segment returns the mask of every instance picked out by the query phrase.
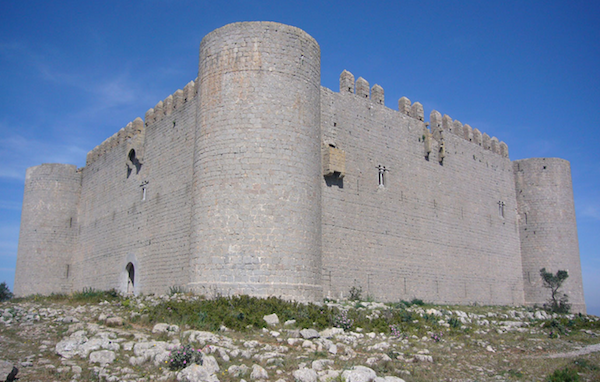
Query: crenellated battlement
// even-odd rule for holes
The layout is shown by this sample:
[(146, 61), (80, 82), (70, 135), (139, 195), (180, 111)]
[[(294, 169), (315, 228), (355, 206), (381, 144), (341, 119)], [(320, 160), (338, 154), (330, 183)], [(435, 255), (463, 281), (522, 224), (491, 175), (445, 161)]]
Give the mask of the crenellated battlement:
[(97, 146), (87, 154), (86, 161), (86, 166), (90, 165), (105, 154), (129, 139), (143, 135), (144, 131), (144, 123), (142, 119), (138, 117), (134, 121), (130, 122), (116, 133)]
[(128, 143), (126, 152), (128, 153), (131, 148), (135, 148), (137, 160), (142, 160), (143, 156), (143, 142), (145, 134), (145, 128), (154, 123), (160, 121), (166, 116), (172, 115), (173, 111), (181, 108), (196, 97), (197, 93), (197, 86), (198, 78), (188, 83), (183, 90), (179, 89), (174, 93), (163, 100), (159, 101), (155, 107), (148, 110), (145, 114), (145, 119), (143, 120), (139, 117), (134, 120), (97, 146), (88, 153), (86, 159), (86, 166), (91, 164), (108, 152), (125, 142)]
[(150, 108), (145, 114), (145, 127), (155, 122), (161, 121), (164, 117), (172, 114), (174, 110), (178, 109), (195, 98), (198, 92), (198, 77), (194, 81), (190, 81), (184, 88), (183, 90), (179, 89), (173, 94), (168, 96), (166, 99), (158, 102), (154, 108)]
[[(502, 156), (508, 158), (508, 145), (495, 137), (491, 137), (486, 133), (481, 133), (478, 129), (474, 129), (467, 124), (463, 125), (459, 120), (453, 120), (449, 115), (443, 115), (435, 110), (431, 111), (429, 125), (431, 138), (441, 143), (445, 134), (453, 134), (466, 140), (474, 143), (492, 152)], [(384, 105), (384, 90), (380, 85), (376, 84), (369, 90), (369, 82), (362, 77), (360, 77), (354, 82), (354, 74), (344, 69), (340, 75), (340, 93), (346, 93), (354, 94), (362, 98), (367, 98), (377, 104)], [(423, 105), (418, 102), (411, 103), (410, 99), (406, 97), (401, 97), (398, 101), (398, 111), (403, 114), (407, 115), (420, 121), (425, 122)]]

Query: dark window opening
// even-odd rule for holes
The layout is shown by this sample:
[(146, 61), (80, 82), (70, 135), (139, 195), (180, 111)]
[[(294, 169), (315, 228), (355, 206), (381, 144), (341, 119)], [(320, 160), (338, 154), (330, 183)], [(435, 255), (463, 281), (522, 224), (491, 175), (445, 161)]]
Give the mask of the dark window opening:
[(504, 218), (505, 216), (505, 206), (506, 206), (505, 202), (501, 201), (499, 201), (498, 204), (499, 207), (498, 214), (500, 218)]
[(379, 165), (377, 166), (378, 172), (378, 183), (379, 187), (384, 188), (386, 184), (386, 178), (385, 173), (389, 171), (385, 166)]
[(136, 156), (136, 153), (134, 149), (131, 149), (128, 154), (127, 169), (127, 177), (129, 178), (134, 169), (136, 170), (136, 174), (138, 174), (142, 166), (142, 164)]
[(128, 272), (127, 279), (127, 294), (132, 294), (134, 290), (135, 280), (135, 271), (134, 266), (131, 262), (127, 264), (126, 268), (127, 274)]

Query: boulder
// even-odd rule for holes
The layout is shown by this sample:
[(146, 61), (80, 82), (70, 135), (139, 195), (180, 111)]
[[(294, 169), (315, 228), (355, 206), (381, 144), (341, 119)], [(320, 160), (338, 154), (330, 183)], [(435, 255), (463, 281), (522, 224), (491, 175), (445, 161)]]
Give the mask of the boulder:
[(196, 364), (192, 364), (184, 369), (178, 373), (176, 377), (178, 381), (195, 382), (219, 382), (219, 381), (215, 374), (210, 372), (207, 368)]
[(0, 379), (1, 381), (5, 381), (12, 382), (16, 380), (16, 376), (18, 372), (18, 368), (14, 366), (11, 362), (5, 361), (0, 361)]
[(258, 365), (254, 364), (252, 367), (252, 371), (250, 377), (250, 379), (255, 380), (265, 380), (269, 378), (267, 371), (262, 367)]
[(345, 370), (342, 374), (342, 379), (348, 382), (372, 382), (376, 377), (375, 371), (370, 368), (362, 366), (354, 366), (349, 370)]
[(317, 382), (317, 380), (318, 376), (316, 371), (312, 369), (305, 368), (301, 368), (301, 369), (296, 370), (293, 372), (293, 376), (296, 382)]
[(111, 363), (115, 361), (116, 356), (114, 352), (109, 350), (101, 350), (99, 351), (94, 351), (90, 353), (90, 362), (94, 363), (98, 363), (102, 365), (106, 365)]
[(267, 324), (268, 325), (270, 326), (274, 326), (279, 325), (279, 320), (278, 316), (274, 313), (273, 314), (267, 315), (263, 317), (263, 318)]
[(302, 338), (307, 339), (319, 338), (320, 336), (320, 334), (314, 329), (304, 329), (300, 331), (300, 336), (301, 334)]

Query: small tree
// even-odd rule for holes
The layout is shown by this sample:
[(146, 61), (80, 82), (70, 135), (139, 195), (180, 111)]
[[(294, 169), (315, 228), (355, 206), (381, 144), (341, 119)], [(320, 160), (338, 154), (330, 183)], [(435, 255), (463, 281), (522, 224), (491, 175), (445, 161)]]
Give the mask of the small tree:
[(567, 270), (558, 270), (556, 274), (549, 272), (544, 268), (541, 268), (540, 274), (544, 283), (544, 287), (551, 290), (551, 297), (548, 301), (549, 304), (543, 305), (552, 312), (559, 313), (569, 313), (571, 306), (568, 302), (568, 297), (566, 294), (558, 292), (564, 282), (569, 276)]
[(9, 286), (5, 283), (7, 282), (4, 282), (0, 283), (0, 302), (9, 300), (10, 299), (14, 296), (8, 287)]

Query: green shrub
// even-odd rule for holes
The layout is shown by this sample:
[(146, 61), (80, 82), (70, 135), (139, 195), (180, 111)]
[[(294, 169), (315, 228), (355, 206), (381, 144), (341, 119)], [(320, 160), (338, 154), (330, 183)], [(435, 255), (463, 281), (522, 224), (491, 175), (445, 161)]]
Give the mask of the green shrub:
[(76, 292), (72, 295), (72, 299), (75, 301), (91, 303), (98, 303), (104, 301), (116, 300), (120, 298), (119, 292), (113, 289), (106, 291), (97, 290), (91, 287), (86, 287), (80, 292)]
[(545, 268), (541, 268), (540, 271), (540, 275), (543, 281), (544, 287), (551, 290), (551, 296), (547, 304), (543, 304), (546, 310), (556, 313), (569, 313), (571, 306), (568, 302), (568, 297), (566, 294), (558, 292), (564, 282), (569, 276), (567, 270), (558, 270), (556, 274), (552, 274), (551, 272), (547, 272)]
[(339, 314), (334, 315), (333, 320), (333, 324), (335, 327), (344, 329), (344, 331), (347, 331), (351, 329), (354, 323), (354, 320), (350, 319), (348, 316), (348, 312), (343, 310), (338, 313)]
[(362, 293), (363, 291), (361, 286), (352, 286), (349, 291), (349, 300), (352, 301), (360, 301), (362, 297)]
[(455, 317), (452, 317), (448, 319), (448, 324), (449, 324), (451, 328), (457, 329), (461, 327), (461, 321)]
[(276, 312), (281, 322), (295, 319), (297, 327), (323, 329), (332, 325), (333, 310), (325, 306), (321, 307), (314, 304), (305, 304), (287, 301), (275, 297), (263, 298), (252, 297), (245, 295), (240, 296), (222, 297), (208, 300), (202, 299), (178, 301), (172, 300), (162, 302), (155, 306), (147, 308), (148, 320), (152, 322), (166, 322), (189, 326), (196, 329), (216, 331), (223, 325), (237, 331), (245, 331), (252, 328), (262, 328), (267, 327), (263, 317)]
[(13, 294), (10, 290), (6, 282), (2, 282), (1, 284), (0, 282), (0, 302), (10, 300), (12, 297), (13, 299)]
[(185, 289), (181, 286), (172, 286), (170, 287), (169, 288), (169, 295), (172, 296), (176, 294), (181, 294), (185, 293)]
[(423, 300), (415, 298), (413, 298), (410, 303), (413, 305), (423, 306), (425, 304)]
[(564, 368), (555, 370), (553, 374), (549, 375), (546, 382), (576, 382), (580, 381), (579, 375), (578, 375), (577, 371), (569, 367)]
[(183, 345), (178, 349), (171, 352), (168, 363), (169, 365), (169, 369), (175, 371), (183, 369), (189, 366), (194, 363), (202, 366), (202, 356), (201, 349), (195, 349), (189, 345)]

